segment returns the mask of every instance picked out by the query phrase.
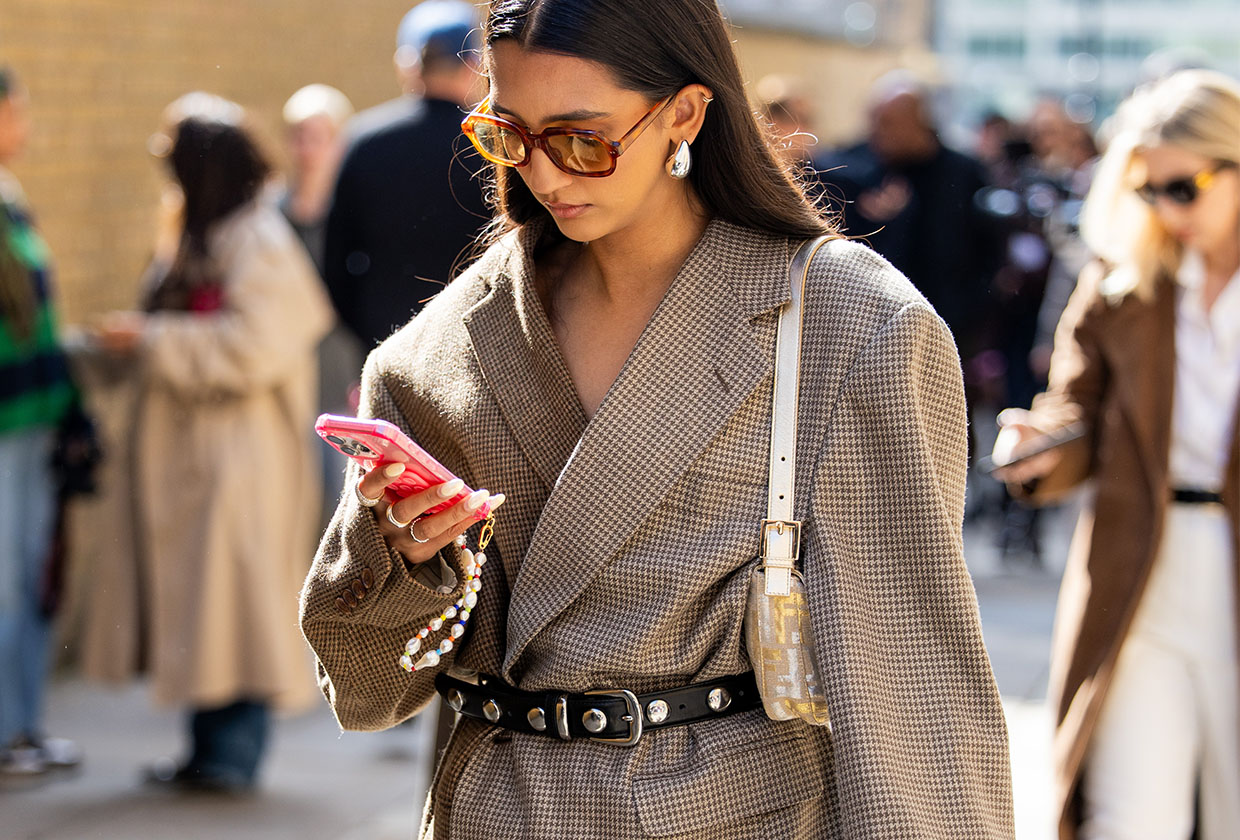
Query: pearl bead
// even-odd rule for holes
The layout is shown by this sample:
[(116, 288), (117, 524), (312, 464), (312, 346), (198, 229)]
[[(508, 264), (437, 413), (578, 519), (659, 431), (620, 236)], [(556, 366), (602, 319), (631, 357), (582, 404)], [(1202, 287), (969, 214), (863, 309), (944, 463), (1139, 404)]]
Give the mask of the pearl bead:
[(437, 617), (431, 621), (429, 627), (432, 632), (440, 630), (442, 627), (444, 622), (442, 617)]
[(462, 624), (468, 621), (471, 614), (469, 608), (462, 610), (460, 615)]
[(408, 655), (404, 655), (400, 657), (400, 665), (407, 671), (412, 671), (414, 667), (411, 657)]
[(480, 551), (475, 555), (475, 559), (476, 563), (480, 566), (485, 564), (487, 560), (487, 557), (485, 553)]
[(419, 639), (425, 639), (429, 634), (430, 630), (428, 628), (424, 628), (419, 631), (417, 635)]
[(473, 592), (477, 592), (481, 590), (482, 583), (480, 579), (474, 579), (469, 582), (469, 587)]
[(454, 618), (457, 614), (457, 608), (454, 606), (448, 608), (443, 614), (444, 619), (450, 619)]
[(449, 652), (452, 650), (454, 643), (452, 639), (448, 638), (441, 641), (437, 651), (442, 655)]
[(440, 654), (434, 650), (430, 650), (414, 665), (415, 669), (420, 669), (428, 667), (433, 667), (439, 664), (440, 660)]
[(478, 571), (478, 566), (474, 563), (471, 562), (465, 566), (464, 570), (466, 576), (471, 578), (476, 576)]
[(476, 592), (472, 591), (465, 596), (465, 604), (467, 608), (471, 609), (477, 604), (477, 596)]
[(464, 634), (465, 628), (464, 623), (460, 622), (453, 625), (450, 630), (450, 636), (455, 639), (459, 639)]
[(466, 544), (467, 540), (465, 536), (462, 534), (454, 537), (454, 544), (459, 548), (463, 548)]
[(411, 655), (417, 652), (421, 646), (421, 639), (416, 637), (410, 639), (406, 644), (406, 652)]

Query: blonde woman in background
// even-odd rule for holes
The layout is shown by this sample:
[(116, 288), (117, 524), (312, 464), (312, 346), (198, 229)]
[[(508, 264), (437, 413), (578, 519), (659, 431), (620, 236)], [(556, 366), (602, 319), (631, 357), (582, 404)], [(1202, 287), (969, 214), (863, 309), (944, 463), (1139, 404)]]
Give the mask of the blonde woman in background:
[(1093, 504), (1081, 521), (1062, 585), (1054, 644), (1051, 692), (1058, 705), (1055, 753), (1060, 798), (1060, 838), (1105, 839), (1240, 838), (1240, 739), (1237, 696), (1236, 548), (1240, 538), (1240, 440), (1236, 423), (1240, 362), (1240, 83), (1209, 71), (1184, 71), (1136, 92), (1117, 114), (1118, 132), (1101, 163), (1084, 211), (1084, 236), (1102, 261), (1086, 270), (1058, 328), (1048, 391), (1034, 400), (1032, 411), (1007, 410), (994, 452), (999, 459), (1043, 433), (1080, 423), (1086, 437), (1008, 468), (1004, 478), (1037, 501), (1053, 500), (1087, 479), (1094, 483)]

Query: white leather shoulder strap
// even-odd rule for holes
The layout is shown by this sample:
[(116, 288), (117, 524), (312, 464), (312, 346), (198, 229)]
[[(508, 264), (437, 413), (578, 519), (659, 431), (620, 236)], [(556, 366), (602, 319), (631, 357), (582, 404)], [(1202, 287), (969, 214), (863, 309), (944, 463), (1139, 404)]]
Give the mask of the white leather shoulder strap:
[(796, 251), (789, 268), (791, 299), (781, 310), (777, 333), (770, 455), (767, 517), (762, 524), (762, 562), (765, 569), (766, 595), (787, 595), (790, 591), (793, 568), (799, 556), (801, 523), (794, 519), (794, 488), (796, 472), (796, 447), (804, 289), (810, 265), (819, 248), (835, 237), (829, 235), (803, 242)]

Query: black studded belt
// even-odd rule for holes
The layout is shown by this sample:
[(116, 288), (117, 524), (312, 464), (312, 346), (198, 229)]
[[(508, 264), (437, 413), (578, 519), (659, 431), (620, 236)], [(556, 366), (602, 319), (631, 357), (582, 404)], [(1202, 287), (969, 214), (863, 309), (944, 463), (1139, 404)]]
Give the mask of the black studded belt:
[(626, 689), (607, 689), (580, 693), (534, 692), (518, 689), (493, 676), (478, 673), (476, 684), (445, 672), (436, 675), (435, 686), (450, 708), (463, 715), (519, 732), (570, 740), (581, 738), (624, 746), (634, 746), (646, 731), (705, 720), (755, 708), (761, 701), (752, 672), (694, 684), (671, 690), (638, 695)]
[(1220, 493), (1215, 492), (1181, 488), (1172, 490), (1172, 500), (1177, 503), (1190, 504), (1222, 504), (1222, 497)]

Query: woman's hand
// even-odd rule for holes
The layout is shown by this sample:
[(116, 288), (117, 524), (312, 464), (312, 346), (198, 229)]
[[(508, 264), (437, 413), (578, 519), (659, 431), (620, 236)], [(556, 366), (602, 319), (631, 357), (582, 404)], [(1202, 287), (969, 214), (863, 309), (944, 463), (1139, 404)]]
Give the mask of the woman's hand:
[[(385, 489), (403, 473), (404, 465), (395, 463), (373, 469), (364, 475), (356, 489), (366, 499), (381, 499), (371, 510), (386, 541), (410, 563), (421, 564), (430, 560), (478, 520), (475, 515), (489, 499), (492, 512), (506, 499), (503, 494), (490, 495), (486, 489), (478, 490), (451, 507), (430, 516), (423, 516), (426, 511), (460, 492), (465, 486), (460, 478), (430, 488), (396, 502), (388, 515), (389, 506), (383, 498)], [(395, 526), (391, 520), (405, 524)]]
[(94, 339), (102, 349), (111, 354), (121, 356), (131, 354), (141, 345), (146, 327), (146, 314), (139, 312), (127, 311), (109, 312), (102, 316), (92, 331)]
[[(1000, 429), (992, 451), (992, 458), (997, 463), (1002, 463), (1020, 455), (1020, 448), (1043, 435), (1029, 423), (1029, 412), (1022, 409), (1010, 408), (1001, 412), (997, 419)], [(1009, 484), (1023, 484), (1043, 477), (1052, 471), (1062, 458), (1062, 452), (1058, 449), (1050, 449), (994, 471), (993, 476)]]

